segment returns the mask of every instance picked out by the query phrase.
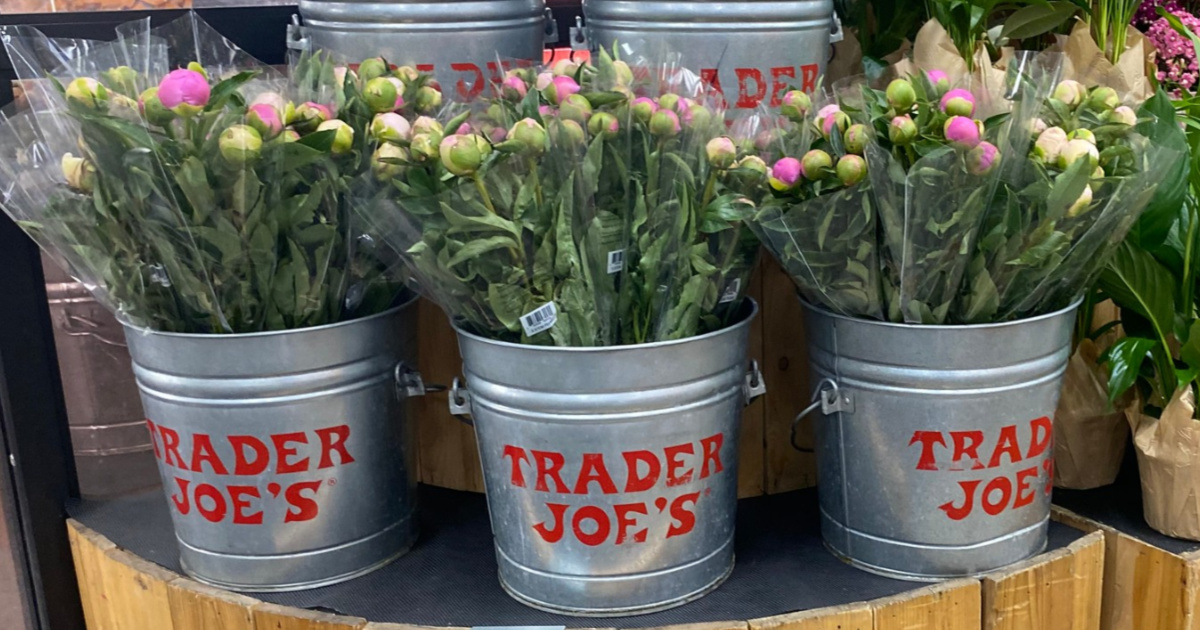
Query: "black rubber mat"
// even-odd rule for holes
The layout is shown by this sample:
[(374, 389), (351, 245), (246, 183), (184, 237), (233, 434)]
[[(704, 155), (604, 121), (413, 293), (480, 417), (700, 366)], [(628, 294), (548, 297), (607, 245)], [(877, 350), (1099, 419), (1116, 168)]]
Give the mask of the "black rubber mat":
[(1142, 493), (1135, 455), (1131, 444), (1119, 476), (1114, 484), (1093, 490), (1079, 491), (1056, 489), (1054, 493), (1054, 503), (1080, 515), (1107, 525), (1138, 539), (1176, 554), (1200, 550), (1200, 543), (1166, 536), (1152, 529), (1146, 524), (1143, 514)]
[[(595, 619), (565, 617), (532, 610), (507, 597), (498, 583), (484, 496), (427, 487), (422, 489), (422, 535), (414, 550), (386, 568), (343, 584), (297, 593), (253, 595), (261, 600), (302, 608), (311, 608), (367, 618), (371, 621), (446, 626), (543, 625), (628, 628), (735, 619), (742, 620), (879, 598), (918, 588), (922, 585), (893, 580), (858, 571), (826, 552), (821, 541), (815, 489), (740, 501), (739, 506), (735, 571), (725, 584), (704, 598), (672, 610), (638, 617)], [(81, 502), (70, 507), (70, 515), (129, 551), (178, 572), (177, 551), (165, 498), (158, 491), (106, 502)], [(1050, 532), (1050, 548), (1060, 548), (1083, 536), (1079, 531), (1054, 523)]]

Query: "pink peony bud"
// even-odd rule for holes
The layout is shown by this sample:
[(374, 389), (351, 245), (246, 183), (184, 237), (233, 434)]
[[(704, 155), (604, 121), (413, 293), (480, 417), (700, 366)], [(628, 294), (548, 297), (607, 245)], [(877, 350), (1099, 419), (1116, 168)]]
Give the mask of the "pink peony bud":
[(551, 68), (552, 74), (556, 76), (574, 76), (578, 69), (579, 65), (570, 59), (560, 59), (553, 64)]
[(535, 86), (538, 91), (544, 91), (553, 83), (554, 76), (551, 72), (544, 72), (537, 75), (536, 79)]
[(527, 94), (527, 86), (524, 80), (516, 76), (510, 76), (505, 78), (502, 84), (502, 94), (505, 99), (516, 101), (524, 99)]
[(95, 79), (81, 77), (73, 80), (65, 87), (65, 96), (69, 104), (86, 110), (103, 111), (108, 108), (109, 95), (107, 89)]
[(76, 157), (70, 153), (65, 153), (60, 162), (60, 167), (68, 185), (75, 190), (86, 193), (92, 190), (95, 179), (95, 170), (85, 158)]
[(634, 117), (639, 121), (643, 123), (648, 123), (653, 114), (658, 111), (659, 106), (653, 99), (645, 97), (640, 97), (633, 100), (631, 106)]
[(185, 69), (178, 69), (167, 74), (159, 84), (158, 96), (163, 105), (181, 117), (189, 117), (198, 114), (208, 102), (211, 94), (210, 86), (204, 75), (197, 71)]
[(548, 148), (548, 135), (544, 127), (531, 118), (525, 118), (514, 124), (507, 136), (521, 147), (521, 153), (535, 157), (542, 155)]
[(487, 139), (493, 144), (498, 144), (504, 142), (507, 138), (507, 130), (502, 127), (494, 127), (487, 131)]
[(1033, 156), (1041, 161), (1045, 164), (1053, 164), (1057, 162), (1060, 153), (1068, 141), (1067, 133), (1059, 127), (1050, 127), (1042, 132), (1035, 142), (1033, 150)]
[(825, 117), (822, 122), (821, 126), (822, 134), (826, 139), (830, 139), (835, 132), (843, 134), (850, 125), (850, 120), (847, 114), (839, 110)]
[(552, 104), (557, 105), (564, 101), (567, 97), (580, 91), (580, 86), (573, 78), (566, 76), (555, 76), (548, 87), (543, 90), (544, 95)]
[(710, 165), (715, 168), (723, 170), (730, 168), (733, 164), (737, 156), (737, 151), (734, 143), (730, 138), (722, 136), (713, 139), (708, 142), (706, 146), (706, 156)]
[(252, 127), (266, 140), (273, 139), (283, 131), (284, 125), (279, 113), (274, 107), (265, 103), (259, 103), (248, 107), (247, 114), (247, 122)]
[(139, 108), (143, 115), (150, 124), (158, 126), (165, 126), (171, 123), (175, 118), (175, 114), (170, 110), (163, 106), (157, 95), (158, 87), (151, 87), (143, 91), (139, 98), (138, 102)]
[(1068, 140), (1083, 140), (1097, 146), (1097, 140), (1095, 135), (1091, 130), (1084, 128), (1080, 128), (1068, 133)]
[(662, 94), (658, 99), (658, 104), (661, 109), (676, 110), (680, 100), (679, 95), (672, 93)]
[(370, 128), (370, 135), (378, 141), (400, 142), (408, 140), (411, 135), (411, 126), (403, 116), (393, 112), (379, 113), (373, 119)]
[(1136, 112), (1131, 108), (1127, 106), (1118, 106), (1106, 116), (1106, 121), (1112, 124), (1119, 124), (1129, 126), (1133, 126), (1137, 124), (1138, 120)]
[(947, 140), (952, 144), (961, 148), (974, 148), (981, 141), (979, 129), (974, 120), (961, 116), (954, 116), (947, 120), (944, 127), (944, 134)]
[(908, 115), (894, 117), (889, 126), (889, 138), (892, 143), (898, 146), (906, 146), (913, 143), (917, 138), (919, 134), (919, 130), (915, 122)]
[(1102, 86), (1093, 89), (1087, 100), (1088, 107), (1094, 110), (1102, 112), (1111, 111), (1120, 105), (1120, 99), (1116, 90), (1110, 87)]
[(1029, 122), (1029, 130), (1034, 136), (1038, 136), (1048, 128), (1048, 125), (1043, 118), (1036, 118)]
[(442, 125), (434, 119), (426, 116), (420, 116), (411, 124), (412, 135), (426, 135), (434, 137), (438, 143), (444, 135), (444, 131)]
[(560, 117), (569, 120), (573, 120), (584, 125), (591, 116), (593, 112), (593, 108), (587, 98), (580, 94), (571, 94), (560, 102), (559, 113)]
[(403, 88), (398, 89), (392, 81), (392, 77), (377, 77), (367, 82), (363, 89), (363, 100), (374, 114), (392, 111), (396, 108), (397, 99), (402, 92)]
[(620, 129), (619, 123), (616, 117), (610, 113), (606, 112), (598, 112), (589, 119), (588, 124), (588, 131), (594, 136), (603, 136), (610, 139), (615, 137)]
[(352, 80), (357, 75), (347, 67), (338, 65), (340, 66), (335, 66), (334, 71), (335, 84), (339, 89), (345, 85), (348, 75)]
[(755, 183), (759, 182), (768, 175), (769, 169), (764, 161), (759, 156), (751, 155), (743, 158), (734, 165), (734, 170), (739, 171), (738, 176), (744, 181), (751, 183)]
[(404, 164), (396, 164), (394, 161), (406, 161), (410, 159), (409, 152), (405, 149), (397, 145), (389, 143), (383, 143), (377, 148), (372, 157), (371, 168), (373, 174), (377, 181), (387, 181), (403, 175), (407, 168)]
[(1064, 80), (1058, 84), (1052, 94), (1052, 98), (1064, 104), (1073, 109), (1083, 103), (1088, 94), (1086, 87), (1074, 80)]
[(771, 167), (768, 180), (771, 187), (778, 191), (787, 191), (793, 189), (799, 181), (802, 175), (802, 168), (800, 160), (790, 157), (786, 157), (779, 160)]
[(579, 123), (575, 121), (558, 119), (554, 128), (555, 139), (555, 143), (569, 147), (575, 147), (583, 144), (586, 139), (585, 131)]
[(968, 172), (975, 175), (985, 175), (989, 173), (998, 165), (1000, 156), (998, 148), (994, 145), (985, 141), (980, 143), (968, 153), (966, 160)]
[[(442, 106), (443, 98), (441, 91), (433, 87), (427, 85), (419, 88), (416, 93), (414, 100), (414, 107), (418, 113), (429, 114), (434, 112)], [(399, 99), (397, 103), (397, 109), (403, 108), (403, 100)]]
[(668, 109), (660, 109), (658, 112), (654, 113), (649, 122), (649, 129), (652, 135), (663, 137), (671, 137), (681, 132), (681, 124), (678, 115), (674, 112)]
[(941, 92), (943, 92), (949, 89), (950, 85), (949, 77), (944, 71), (938, 70), (931, 70), (926, 73), (927, 78), (934, 88)]
[(219, 136), (218, 143), (219, 152), (226, 161), (235, 166), (241, 166), (257, 160), (260, 154), (262, 145), (262, 138), (256, 130), (247, 125), (233, 125), (222, 132)]
[(861, 155), (864, 153), (869, 137), (866, 126), (858, 123), (849, 127), (844, 134), (843, 142), (846, 152), (852, 154)]
[(459, 176), (471, 175), (475, 173), (492, 150), (487, 141), (478, 135), (470, 134), (458, 134), (445, 137), (440, 144), (439, 152), (442, 165), (450, 172)]
[(341, 155), (349, 153), (353, 149), (354, 135), (354, 130), (349, 124), (341, 120), (334, 119), (323, 122), (317, 127), (317, 131), (327, 131), (331, 130), (335, 132), (334, 138), (331, 148), (331, 152), (336, 155)]
[(1093, 201), (1093, 192), (1089, 184), (1084, 190), (1076, 201), (1068, 208), (1066, 213), (1068, 218), (1074, 218), (1085, 212), (1090, 206)]
[(907, 79), (895, 79), (887, 86), (885, 94), (888, 103), (897, 114), (906, 114), (911, 111), (917, 100), (917, 96), (913, 86)]
[(841, 111), (839, 106), (836, 104), (830, 104), (821, 108), (817, 113), (815, 119), (818, 129), (824, 128), (823, 127), (825, 119), (834, 114)]
[(458, 128), (455, 133), (458, 135), (467, 135), (472, 133), (472, 128), (469, 123), (463, 122)]
[(558, 113), (555, 109), (548, 105), (540, 105), (538, 109), (539, 113), (543, 118), (548, 117), (554, 116)]
[(282, 118), (287, 108), (287, 101), (283, 96), (276, 92), (264, 92), (259, 94), (249, 102), (250, 107), (257, 105), (267, 105), (275, 109)]
[(308, 133), (316, 129), (320, 124), (333, 118), (333, 114), (330, 108), (321, 104), (309, 101), (302, 104), (295, 109), (293, 120), (290, 121), (295, 128), (301, 133)]
[(968, 117), (973, 116), (975, 109), (976, 101), (973, 95), (967, 89), (952, 89), (942, 96), (940, 103), (940, 109), (949, 116), (961, 116)]
[(1091, 164), (1093, 169), (1099, 162), (1099, 153), (1097, 147), (1086, 140), (1077, 139), (1075, 140), (1069, 140), (1058, 155), (1057, 165), (1061, 170), (1066, 170), (1076, 162), (1082, 160), (1086, 160)]
[(811, 150), (802, 158), (800, 166), (801, 174), (807, 179), (811, 181), (818, 181), (827, 177), (829, 171), (833, 166), (832, 158), (827, 152), (820, 150)]
[(788, 92), (784, 95), (780, 109), (780, 113), (793, 122), (798, 123), (802, 122), (807, 115), (812, 105), (811, 98), (805, 92), (798, 90), (793, 90)]
[(865, 159), (858, 155), (849, 154), (841, 157), (836, 166), (836, 175), (843, 185), (848, 186), (854, 185), (862, 181), (866, 177), (867, 171), (867, 164)]

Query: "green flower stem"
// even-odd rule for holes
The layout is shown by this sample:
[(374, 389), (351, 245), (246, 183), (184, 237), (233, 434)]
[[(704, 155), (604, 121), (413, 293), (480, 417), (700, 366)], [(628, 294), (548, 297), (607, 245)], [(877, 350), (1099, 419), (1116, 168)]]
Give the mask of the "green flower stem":
[(718, 173), (716, 169), (710, 169), (710, 173), (706, 184), (699, 210), (703, 212), (712, 200), (714, 195), (718, 176)]

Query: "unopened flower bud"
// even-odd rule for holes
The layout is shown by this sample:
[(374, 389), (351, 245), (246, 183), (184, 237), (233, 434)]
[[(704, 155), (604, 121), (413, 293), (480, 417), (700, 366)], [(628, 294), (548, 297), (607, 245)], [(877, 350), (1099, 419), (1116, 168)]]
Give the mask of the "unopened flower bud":
[(724, 170), (730, 168), (735, 162), (737, 155), (737, 149), (731, 138), (722, 136), (713, 139), (708, 142), (706, 146), (706, 156), (709, 163), (713, 168)]
[(1058, 156), (1057, 164), (1060, 169), (1066, 170), (1076, 162), (1082, 160), (1087, 160), (1093, 169), (1099, 162), (1099, 153), (1097, 147), (1093, 144), (1085, 140), (1078, 139), (1068, 141)]
[(1089, 184), (1083, 191), (1080, 196), (1067, 210), (1067, 218), (1073, 218), (1079, 216), (1088, 210), (1093, 200), (1093, 192)]
[(152, 87), (143, 91), (139, 98), (138, 104), (142, 114), (149, 123), (156, 126), (165, 126), (171, 123), (175, 118), (175, 114), (164, 106), (157, 95), (158, 91), (158, 87)]
[(561, 117), (567, 120), (573, 120), (584, 125), (591, 116), (593, 112), (592, 107), (587, 98), (580, 94), (572, 94), (564, 99), (561, 103), (559, 109), (559, 113)]
[(635, 119), (644, 124), (648, 123), (654, 113), (658, 111), (659, 107), (657, 103), (652, 99), (645, 97), (638, 97), (632, 103), (631, 108)]
[(356, 79), (357, 75), (346, 66), (340, 65), (334, 67), (334, 74), (335, 84), (339, 89), (343, 88), (348, 78), (352, 80)]
[(980, 143), (968, 153), (966, 159), (967, 169), (971, 174), (979, 176), (986, 175), (996, 168), (999, 162), (1000, 156), (998, 148), (994, 145), (985, 141)]
[(693, 104), (687, 109), (686, 118), (689, 128), (698, 129), (706, 129), (712, 124), (713, 114), (709, 108), (699, 104)]
[(71, 188), (81, 192), (90, 192), (94, 186), (95, 172), (93, 167), (84, 158), (76, 157), (70, 153), (66, 153), (61, 159), (60, 166), (67, 183)]
[(513, 101), (518, 101), (522, 100), (526, 97), (528, 88), (524, 80), (516, 76), (509, 76), (504, 79), (501, 86), (503, 98)]
[(508, 139), (521, 147), (521, 153), (535, 157), (542, 155), (547, 150), (549, 142), (548, 135), (544, 127), (532, 118), (525, 118), (514, 124), (508, 133)]
[(369, 82), (376, 78), (382, 77), (388, 74), (388, 69), (386, 64), (382, 58), (377, 57), (365, 60), (358, 67), (358, 74), (361, 80), (365, 82)]
[(566, 76), (555, 76), (550, 83), (543, 91), (545, 98), (552, 104), (557, 106), (564, 101), (569, 96), (580, 92), (580, 86), (573, 78)]
[(564, 146), (570, 147), (582, 145), (586, 141), (586, 136), (584, 130), (580, 124), (572, 120), (556, 120), (555, 131), (555, 141)]
[(334, 139), (330, 149), (333, 154), (338, 155), (343, 155), (348, 153), (353, 149), (354, 139), (354, 130), (349, 124), (341, 120), (335, 119), (323, 122), (317, 127), (317, 131), (329, 131), (331, 130), (335, 132)]
[(764, 160), (758, 156), (752, 155), (743, 158), (734, 165), (734, 170), (742, 181), (751, 184), (755, 184), (759, 182), (768, 175), (769, 169)]
[(535, 79), (535, 87), (538, 91), (543, 92), (548, 89), (553, 82), (554, 76), (551, 72), (542, 72), (537, 75)]
[(273, 107), (264, 103), (248, 106), (247, 113), (247, 123), (260, 133), (264, 140), (273, 139), (283, 131), (284, 125), (278, 111)]
[(681, 130), (681, 123), (676, 113), (668, 109), (661, 109), (652, 115), (648, 126), (651, 134), (660, 137), (670, 137), (678, 134)]
[(410, 146), (410, 151), (412, 156), (416, 161), (427, 162), (436, 160), (440, 158), (439, 145), (441, 139), (440, 135), (436, 137), (428, 134), (418, 134), (413, 136)]
[(397, 161), (409, 161), (408, 151), (397, 145), (390, 143), (383, 143), (377, 148), (372, 156), (371, 167), (374, 177), (379, 181), (386, 181), (401, 176), (406, 170), (406, 165), (394, 163)]
[(200, 63), (195, 61), (192, 61), (187, 64), (186, 69), (199, 74), (206, 80), (210, 78), (206, 70)]
[(1127, 106), (1119, 106), (1114, 109), (1105, 116), (1106, 122), (1113, 124), (1119, 124), (1129, 126), (1133, 126), (1137, 124), (1138, 120), (1136, 112), (1131, 108)]
[(373, 118), (370, 130), (371, 137), (380, 142), (401, 142), (409, 139), (411, 134), (410, 123), (402, 116), (394, 112), (379, 113)]
[(1087, 104), (1089, 108), (1095, 111), (1106, 112), (1114, 109), (1120, 105), (1120, 99), (1116, 90), (1110, 87), (1104, 86), (1093, 89), (1087, 100)]
[(791, 157), (784, 157), (776, 162), (771, 168), (768, 179), (769, 184), (771, 188), (777, 191), (786, 191), (791, 190), (796, 187), (802, 175), (802, 169), (801, 162)]
[(950, 87), (950, 83), (948, 75), (944, 71), (938, 70), (931, 70), (926, 73), (927, 79), (938, 92), (945, 93)]
[(800, 162), (801, 175), (811, 181), (816, 181), (824, 179), (828, 175), (828, 171), (833, 168), (833, 164), (832, 157), (824, 151), (820, 150), (811, 150), (803, 156)]
[(867, 164), (864, 158), (858, 155), (848, 154), (841, 157), (836, 166), (836, 174), (838, 178), (844, 186), (852, 186), (860, 182), (866, 177), (867, 171)]
[(158, 96), (163, 105), (178, 115), (187, 118), (199, 114), (208, 103), (211, 93), (207, 78), (200, 72), (188, 69), (180, 69), (168, 73), (159, 84)]
[(798, 90), (791, 90), (783, 96), (779, 113), (795, 123), (801, 123), (806, 117), (812, 106), (811, 98), (805, 92)]
[(435, 112), (442, 104), (443, 100), (442, 93), (438, 90), (430, 86), (423, 86), (418, 89), (416, 93), (414, 106), (418, 113), (427, 114)]
[(426, 116), (420, 116), (412, 123), (411, 127), (413, 135), (428, 135), (434, 138), (435, 142), (439, 142), (445, 134), (442, 125), (434, 119)]
[(1068, 140), (1083, 140), (1095, 145), (1098, 143), (1093, 132), (1085, 128), (1080, 128), (1073, 131), (1068, 134)]
[(122, 65), (108, 70), (103, 73), (103, 78), (107, 85), (111, 87), (114, 91), (130, 96), (137, 94), (136, 85), (138, 76), (136, 71), (128, 66)]
[(439, 149), (440, 159), (443, 166), (450, 172), (459, 176), (473, 175), (478, 169), (491, 151), (491, 147), (482, 137), (472, 134), (463, 135), (455, 134), (442, 139)]
[(834, 133), (844, 133), (846, 129), (850, 126), (850, 120), (848, 115), (840, 109), (825, 116), (821, 121), (821, 131), (824, 138), (828, 140), (832, 137)]
[(311, 101), (306, 102), (295, 108), (294, 113), (290, 122), (299, 133), (306, 134), (315, 130), (323, 123), (333, 118), (332, 111), (326, 106)]
[(248, 125), (233, 125), (222, 132), (218, 141), (219, 150), (223, 158), (230, 164), (234, 166), (242, 166), (254, 162), (260, 155), (262, 144), (262, 138), (256, 130)]
[(1081, 104), (1087, 96), (1087, 89), (1080, 83), (1073, 80), (1064, 80), (1058, 84), (1052, 94), (1052, 98), (1073, 109)]
[(916, 102), (917, 96), (913, 86), (907, 79), (895, 79), (887, 86), (885, 95), (888, 102), (896, 114), (906, 114), (911, 111)]
[(71, 81), (65, 88), (65, 95), (69, 104), (84, 110), (93, 111), (106, 111), (109, 104), (109, 97), (107, 89), (97, 81), (90, 78), (80, 77)]
[(578, 70), (579, 65), (570, 59), (563, 58), (557, 61), (552, 65), (551, 70), (552, 74), (556, 76), (567, 76), (574, 77)]
[(293, 129), (289, 128), (286, 128), (277, 139), (277, 141), (286, 143), (299, 141), (301, 137), (299, 133)]
[(629, 86), (633, 81), (633, 72), (629, 65), (623, 61), (618, 60), (613, 62), (616, 78), (619, 86)]
[(588, 131), (594, 136), (603, 136), (609, 139), (616, 137), (620, 129), (618, 121), (616, 117), (610, 113), (606, 112), (598, 112), (591, 117), (588, 122)]
[(393, 112), (398, 93), (394, 84), (388, 80), (388, 77), (377, 77), (368, 81), (363, 89), (363, 99), (373, 113)]
[(969, 90), (961, 89), (952, 89), (942, 96), (939, 103), (940, 109), (949, 116), (957, 116), (970, 117), (974, 115), (976, 104), (976, 100)]
[(846, 152), (851, 154), (862, 155), (865, 150), (869, 137), (866, 126), (861, 124), (856, 124), (850, 126), (846, 131), (843, 138), (843, 144)]
[(954, 116), (947, 120), (943, 129), (946, 139), (952, 144), (961, 148), (973, 148), (980, 143), (981, 137), (979, 129), (974, 120), (961, 116)]
[(407, 83), (410, 83), (417, 80), (421, 74), (414, 67), (407, 65), (397, 67), (392, 73), (396, 77)]
[(658, 105), (660, 109), (675, 110), (680, 100), (680, 96), (673, 93), (668, 93), (660, 96), (658, 99)]
[(1055, 164), (1062, 150), (1066, 145), (1068, 141), (1067, 133), (1059, 127), (1050, 127), (1041, 133), (1035, 142), (1033, 153), (1034, 157), (1046, 164)]
[(892, 143), (898, 146), (906, 146), (912, 144), (917, 138), (919, 134), (919, 130), (915, 122), (908, 116), (898, 116), (893, 118), (889, 126), (889, 138)]

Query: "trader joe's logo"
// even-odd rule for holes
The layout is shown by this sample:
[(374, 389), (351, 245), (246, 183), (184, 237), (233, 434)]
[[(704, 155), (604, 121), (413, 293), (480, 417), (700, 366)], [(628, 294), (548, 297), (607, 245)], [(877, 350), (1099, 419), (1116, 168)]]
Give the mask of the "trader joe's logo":
[[(164, 467), (194, 473), (197, 477), (174, 475), (171, 501), (180, 515), (197, 514), (208, 522), (259, 525), (264, 523), (264, 503), (270, 501), (283, 501), (288, 505), (282, 521), (286, 523), (311, 521), (318, 516), (323, 488), (336, 485), (336, 478), (329, 473), (355, 461), (347, 447), (351, 429), (346, 424), (304, 432), (291, 432), (261, 436), (251, 435), (214, 436), (203, 433), (181, 434), (175, 430), (148, 420), (155, 454)], [(253, 477), (265, 480), (266, 484), (247, 485), (232, 483), (236, 477)], [(327, 470), (315, 480), (310, 473), (304, 481), (294, 480), (293, 475)]]
[[(545, 519), (532, 525), (533, 531), (544, 541), (553, 544), (569, 538), (586, 545), (641, 543), (687, 535), (696, 527), (696, 507), (712, 490), (705, 488), (671, 496), (664, 490), (691, 486), (725, 471), (720, 454), (724, 441), (724, 434), (716, 434), (694, 442), (681, 443), (658, 450), (630, 450), (611, 456), (600, 453), (585, 453), (569, 462), (563, 453), (505, 444), (502, 453), (511, 486), (542, 493), (580, 497), (577, 501), (559, 499), (543, 501)], [(624, 502), (603, 506), (587, 502), (588, 497), (622, 495)], [(614, 477), (611, 471), (625, 472), (623, 476)]]

